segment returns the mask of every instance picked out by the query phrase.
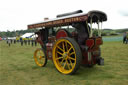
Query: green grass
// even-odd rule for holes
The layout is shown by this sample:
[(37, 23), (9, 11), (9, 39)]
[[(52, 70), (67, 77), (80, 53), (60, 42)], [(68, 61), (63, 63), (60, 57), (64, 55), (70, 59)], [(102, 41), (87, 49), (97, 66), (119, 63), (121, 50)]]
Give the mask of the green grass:
[(41, 68), (36, 65), (33, 58), (33, 53), (35, 49), (41, 47), (39, 46), (35, 47), (29, 46), (20, 46), (20, 44), (13, 44), (9, 47), (4, 41), (0, 42), (0, 85), (128, 85), (128, 44), (122, 44), (122, 42), (106, 42), (101, 46), (102, 52), (102, 56), (105, 60), (105, 65), (103, 66), (99, 66), (97, 65), (92, 68), (88, 68), (80, 67), (80, 68), (75, 75), (64, 75), (58, 72), (55, 68), (52, 62), (53, 61), (48, 61), (46, 67)]

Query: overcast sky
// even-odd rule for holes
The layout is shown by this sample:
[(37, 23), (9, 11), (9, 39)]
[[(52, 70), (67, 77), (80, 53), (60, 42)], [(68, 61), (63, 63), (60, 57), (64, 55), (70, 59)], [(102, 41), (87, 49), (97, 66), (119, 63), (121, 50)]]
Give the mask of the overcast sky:
[(44, 17), (55, 18), (57, 14), (60, 14), (70, 12), (81, 9), (85, 13), (86, 13), (91, 10), (100, 10), (106, 13), (108, 17), (108, 21), (104, 23), (103, 24), (103, 28), (108, 28), (117, 29), (124, 28), (128, 28), (128, 0), (0, 0), (0, 31), (5, 31), (10, 30), (8, 31), (19, 30), (23, 30), (27, 29), (27, 25), (30, 24), (39, 22), (43, 21)]

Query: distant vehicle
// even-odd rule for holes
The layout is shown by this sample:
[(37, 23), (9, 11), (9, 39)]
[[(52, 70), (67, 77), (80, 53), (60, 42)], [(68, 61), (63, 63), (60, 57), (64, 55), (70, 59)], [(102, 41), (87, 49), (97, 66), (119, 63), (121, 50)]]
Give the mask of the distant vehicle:
[[(73, 74), (77, 71), (81, 64), (82, 65), (91, 67), (97, 64), (99, 65), (103, 65), (104, 64), (104, 60), (101, 56), (100, 47), (103, 43), (101, 35), (101, 31), (100, 26), (102, 26), (102, 22), (107, 21), (107, 16), (104, 12), (98, 11), (90, 11), (87, 13), (83, 13), (81, 12), (83, 11), (79, 10), (74, 12), (63, 14), (57, 15), (57, 18), (55, 19), (48, 20), (48, 19), (42, 22), (37, 23), (28, 25), (28, 29), (34, 29), (41, 28), (38, 32), (34, 33), (38, 35), (37, 39), (36, 40), (41, 46), (41, 48), (39, 48), (34, 52), (34, 56), (35, 62), (38, 66), (44, 67), (47, 63), (47, 59), (52, 60), (56, 68), (60, 73), (65, 74)], [(92, 25), (93, 23), (97, 24), (98, 28), (98, 29), (92, 29)], [(99, 35), (96, 35), (92, 32), (95, 30), (97, 30), (98, 34)]]

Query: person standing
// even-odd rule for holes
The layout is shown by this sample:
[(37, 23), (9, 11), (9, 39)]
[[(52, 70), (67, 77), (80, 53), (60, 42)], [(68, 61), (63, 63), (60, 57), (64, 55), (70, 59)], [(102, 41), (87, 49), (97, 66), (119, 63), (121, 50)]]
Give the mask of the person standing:
[(8, 44), (8, 40), (9, 42), (8, 38), (6, 43)]
[(11, 40), (11, 45), (13, 41), (11, 38), (10, 42)]
[(126, 34), (126, 44), (128, 44), (128, 31)]
[(34, 42), (33, 38), (31, 41), (31, 45), (33, 46)]
[(9, 38), (8, 43), (8, 44), (10, 48), (11, 41)]
[(14, 44), (16, 44), (16, 40), (14, 40)]
[(126, 41), (126, 31), (123, 35), (123, 43), (127, 42)]
[(27, 45), (27, 41), (25, 39), (24, 41), (25, 45)]
[(21, 46), (23, 46), (23, 40), (19, 41), (21, 42)]

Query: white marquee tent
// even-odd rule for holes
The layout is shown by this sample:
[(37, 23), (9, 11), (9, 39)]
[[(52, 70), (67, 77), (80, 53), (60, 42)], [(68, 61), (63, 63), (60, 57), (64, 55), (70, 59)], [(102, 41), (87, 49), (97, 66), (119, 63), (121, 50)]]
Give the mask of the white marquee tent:
[(38, 36), (34, 34), (36, 33), (26, 33), (20, 37), (25, 38), (36, 38)]

